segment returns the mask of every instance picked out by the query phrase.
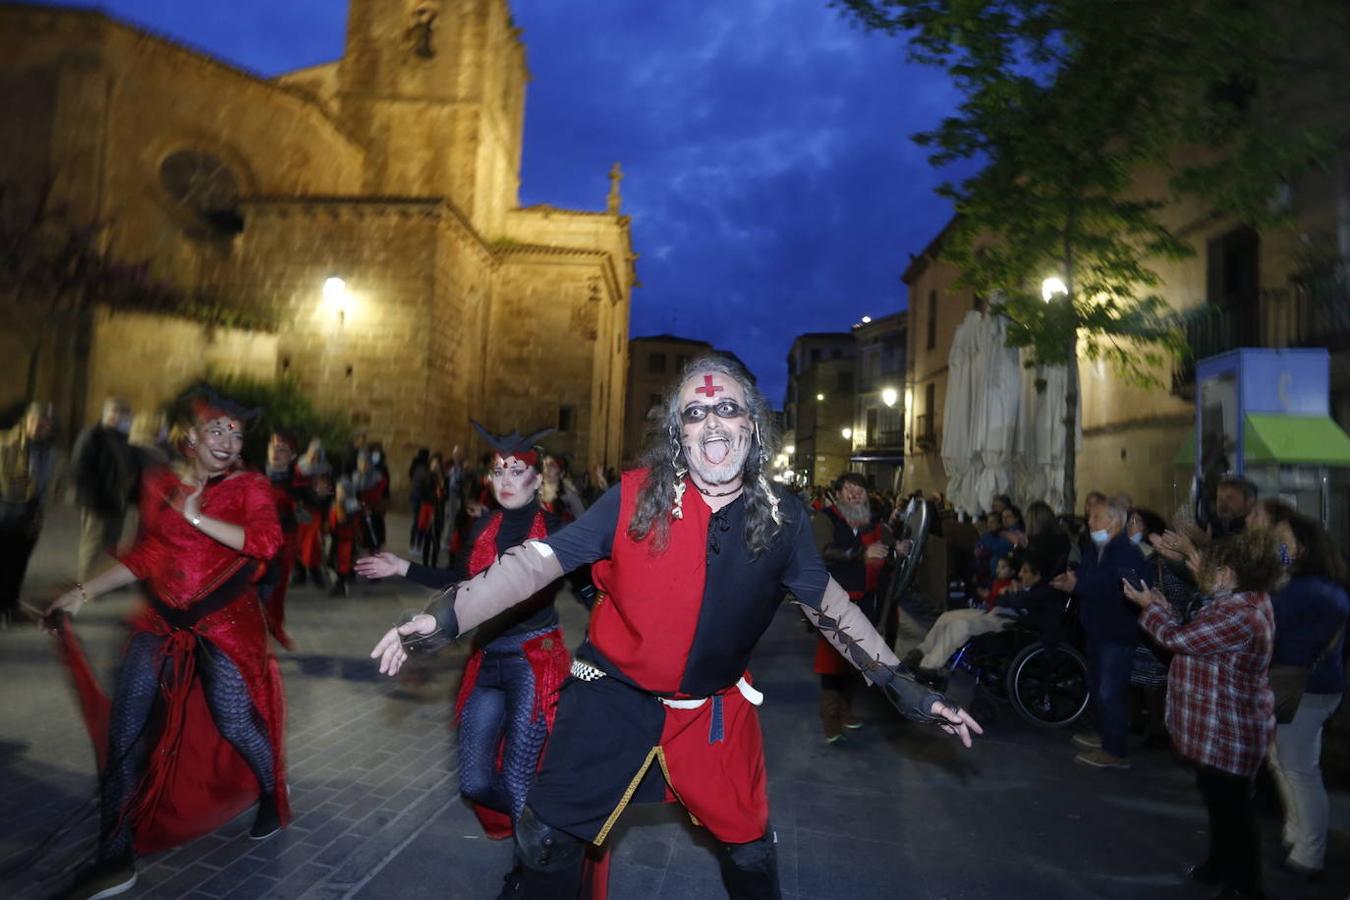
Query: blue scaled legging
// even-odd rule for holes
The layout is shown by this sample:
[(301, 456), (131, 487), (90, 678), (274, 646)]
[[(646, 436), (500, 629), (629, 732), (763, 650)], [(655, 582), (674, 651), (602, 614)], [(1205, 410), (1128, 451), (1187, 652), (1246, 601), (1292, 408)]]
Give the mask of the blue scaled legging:
[[(461, 794), (475, 803), (511, 815), (513, 822), (519, 819), (535, 775), (540, 754), (547, 736), (547, 726), (543, 715), (533, 718), (535, 676), (521, 649), (525, 642), (554, 629), (550, 628), (521, 635), (506, 635), (486, 645), (482, 662), (475, 685), (462, 710), (459, 726), (459, 773)], [(502, 746), (502, 769), (497, 772), (498, 746)]]
[[(160, 681), (171, 677), (166, 660), (160, 653), (165, 637), (142, 631), (131, 639), (124, 657), (111, 709), (106, 764), (100, 783), (101, 816), (100, 857), (107, 860), (130, 852), (133, 838), (132, 825), (123, 809), (131, 802), (149, 748), (148, 741), (140, 740), (160, 695)], [(218, 731), (242, 756), (258, 779), (262, 795), (271, 794), (275, 785), (272, 747), (240, 671), (225, 653), (205, 639), (198, 639), (197, 671), (201, 677), (205, 699)]]

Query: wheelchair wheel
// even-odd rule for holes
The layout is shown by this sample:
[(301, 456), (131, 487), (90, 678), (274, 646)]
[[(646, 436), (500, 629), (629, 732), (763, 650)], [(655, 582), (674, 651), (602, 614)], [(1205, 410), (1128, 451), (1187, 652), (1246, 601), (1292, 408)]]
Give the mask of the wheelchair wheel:
[(1009, 665), (1006, 684), (1009, 700), (1020, 715), (1034, 725), (1049, 728), (1060, 728), (1075, 722), (1087, 708), (1089, 697), (1086, 662), (1079, 651), (1068, 645), (1037, 642), (1024, 648)]

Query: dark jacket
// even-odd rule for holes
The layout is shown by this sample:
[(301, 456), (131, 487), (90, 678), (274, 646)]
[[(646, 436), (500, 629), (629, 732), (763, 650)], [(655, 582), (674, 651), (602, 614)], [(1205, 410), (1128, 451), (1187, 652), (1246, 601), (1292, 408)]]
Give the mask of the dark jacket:
[(1142, 580), (1150, 585), (1154, 581), (1153, 567), (1148, 565), (1140, 550), (1123, 531), (1102, 547), (1085, 547), (1078, 572), (1075, 593), (1079, 598), (1081, 623), (1089, 639), (1097, 642), (1133, 645), (1138, 637), (1138, 608), (1125, 598), (1121, 583), (1123, 577), (1129, 577), (1132, 583)]
[(1306, 688), (1306, 693), (1325, 694), (1340, 694), (1344, 688), (1342, 653), (1345, 637), (1343, 630), (1350, 612), (1350, 599), (1340, 585), (1324, 577), (1306, 575), (1293, 577), (1286, 587), (1271, 597), (1275, 620), (1275, 638), (1271, 664), (1309, 666), (1323, 653), (1337, 632), (1336, 645), (1326, 652), (1322, 662), (1310, 672)]
[(77, 441), (73, 456), (73, 472), (77, 501), (84, 508), (103, 515), (114, 515), (123, 513), (134, 495), (137, 479), (135, 455), (129, 446), (127, 437), (117, 429), (98, 424), (85, 431)]

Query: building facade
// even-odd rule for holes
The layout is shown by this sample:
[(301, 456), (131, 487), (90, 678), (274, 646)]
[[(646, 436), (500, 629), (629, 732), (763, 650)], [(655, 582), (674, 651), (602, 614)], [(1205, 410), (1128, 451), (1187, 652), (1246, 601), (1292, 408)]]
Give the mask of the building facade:
[(959, 271), (940, 257), (943, 235), (939, 234), (919, 255), (913, 257), (902, 277), (908, 295), (905, 385), (902, 397), (905, 445), (902, 491), (947, 492), (947, 476), (940, 457), (942, 427), (950, 350), (955, 332), (975, 302), (974, 293), (957, 285)]
[[(617, 465), (621, 453), (631, 291), (636, 283), (629, 219), (621, 213), (617, 169), (602, 211), (580, 211), (518, 205), (527, 70), (524, 44), (505, 0), (407, 3), (403, 0), (351, 0), (344, 56), (334, 62), (268, 80), (98, 12), (50, 7), (0, 7), (0, 91), (7, 113), (0, 130), (5, 146), (0, 179), (23, 190), (45, 187), (80, 221), (104, 223), (116, 258), (146, 264), (150, 279), (191, 296), (265, 307), (275, 319), (271, 355), (233, 368), (264, 376), (294, 377), (320, 407), (341, 409), (398, 458), (420, 446), (473, 445), (470, 417), (495, 430), (556, 426), (549, 446), (588, 464)], [(79, 338), (51, 348), (38, 379), (39, 393), (56, 401), (73, 429), (98, 413), (96, 390), (124, 395), (141, 408), (157, 405), (180, 384), (180, 367), (213, 355), (202, 348), (166, 347), (163, 357), (119, 353), (102, 317), (91, 312)], [(154, 345), (159, 327), (152, 317), (138, 329), (123, 321), (115, 333), (133, 345)], [(19, 354), (13, 336), (0, 336), (4, 390), (25, 381), (10, 370)]]
[(852, 429), (854, 424), (857, 386), (857, 343), (852, 332), (802, 334), (794, 340), (787, 359), (788, 384), (784, 407), (785, 450), (794, 480), (813, 485), (827, 485), (849, 469), (852, 452)]
[(877, 490), (899, 490), (904, 461), (904, 396), (908, 336), (907, 313), (903, 311), (857, 324), (853, 330), (857, 346), (857, 385), (854, 420), (851, 429), (851, 470), (864, 475)]
[[(1079, 358), (1083, 442), (1075, 469), (1079, 499), (1089, 490), (1128, 494), (1136, 503), (1169, 515), (1188, 503), (1193, 469), (1185, 449), (1195, 430), (1195, 361), (1243, 347), (1326, 348), (1331, 352), (1331, 416), (1343, 429), (1350, 424), (1350, 223), (1350, 161), (1343, 157), (1338, 167), (1306, 173), (1291, 184), (1287, 198), (1291, 223), (1262, 233), (1238, 222), (1217, 220), (1192, 203), (1174, 200), (1161, 212), (1166, 225), (1190, 242), (1196, 254), (1185, 260), (1152, 262), (1162, 281), (1160, 288), (1188, 342), (1190, 357), (1172, 361), (1156, 372), (1162, 387), (1143, 388), (1124, 379), (1108, 364)], [(956, 328), (977, 302), (972, 293), (956, 284), (959, 271), (941, 258), (941, 234), (905, 271), (910, 320), (908, 375), (906, 379), (906, 448), (905, 489), (944, 490), (947, 478), (940, 459), (948, 357)], [(1141, 172), (1135, 186), (1142, 196), (1168, 196), (1165, 175)], [(1333, 499), (1332, 523), (1347, 518), (1345, 497)]]

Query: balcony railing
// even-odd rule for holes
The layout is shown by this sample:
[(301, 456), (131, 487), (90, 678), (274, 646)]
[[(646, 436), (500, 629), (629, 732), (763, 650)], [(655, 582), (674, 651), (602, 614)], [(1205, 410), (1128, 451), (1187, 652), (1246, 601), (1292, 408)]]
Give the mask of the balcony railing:
[(861, 446), (868, 449), (883, 448), (898, 448), (903, 447), (904, 439), (904, 429), (875, 429), (863, 432), (863, 442)]
[(1350, 284), (1343, 278), (1327, 277), (1284, 288), (1267, 289), (1260, 292), (1255, 308), (1241, 309), (1210, 303), (1176, 314), (1176, 322), (1185, 334), (1191, 356), (1179, 362), (1173, 375), (1173, 393), (1189, 397), (1193, 394), (1195, 361), (1243, 347), (1297, 348), (1304, 347), (1324, 347), (1333, 352), (1350, 349)]

